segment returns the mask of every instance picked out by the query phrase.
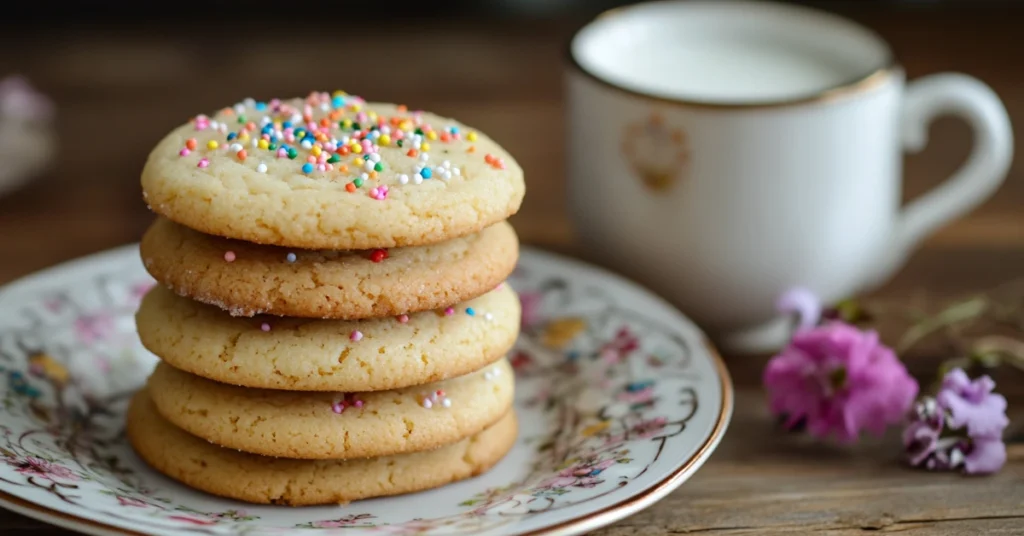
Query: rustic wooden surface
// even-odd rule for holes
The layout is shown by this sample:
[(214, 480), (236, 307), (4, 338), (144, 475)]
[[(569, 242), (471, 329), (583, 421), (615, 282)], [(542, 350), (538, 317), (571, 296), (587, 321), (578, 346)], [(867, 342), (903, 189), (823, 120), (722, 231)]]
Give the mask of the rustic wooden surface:
[[(31, 186), (0, 200), (0, 283), (65, 260), (137, 240), (151, 218), (140, 199), (137, 177), (148, 150), (166, 130), (200, 111), (210, 111), (244, 96), (265, 97), (303, 94), (311, 88), (343, 90), (452, 114), (492, 134), (515, 154), (527, 172), (529, 195), (514, 223), (526, 243), (571, 254), (577, 254), (565, 213), (561, 80), (564, 41), (573, 25), (560, 23), (499, 24), (461, 21), (399, 26), (395, 32), (406, 37), (373, 44), (376, 65), (346, 60), (351, 50), (366, 46), (365, 35), (313, 28), (306, 34), (240, 40), (231, 28), (62, 30), (41, 36), (6, 33), (4, 43), (21, 43), (0, 58), (0, 74), (23, 72), (58, 102), (61, 151), (53, 170)], [(719, 534), (853, 534), (868, 530), (900, 531), (907, 534), (1024, 533), (1024, 451), (1014, 444), (1008, 467), (995, 477), (981, 478), (928, 474), (902, 468), (898, 462), (898, 440), (894, 436), (849, 448), (821, 445), (773, 430), (758, 382), (764, 358), (728, 358), (737, 391), (736, 411), (728, 434), (708, 464), (688, 483), (652, 508), (600, 531), (605, 535), (698, 533)], [(947, 70), (967, 71), (990, 83), (1002, 97), (1017, 125), (1024, 125), (1023, 15), (992, 11), (940, 13), (924, 11), (851, 13), (890, 39), (911, 77)], [(1006, 185), (981, 209), (935, 235), (879, 295), (893, 300), (922, 296), (941, 300), (1024, 275), (1024, 165), (1019, 158)], [(969, 135), (962, 123), (940, 119), (933, 128), (931, 148), (907, 161), (906, 196), (918, 195), (951, 173), (968, 153)], [(0, 535), (67, 534), (37, 521), (0, 510)], [(1014, 408), (1024, 407), (1024, 378), (1008, 373), (998, 377)], [(928, 375), (936, 361), (926, 354), (911, 362), (913, 371)]]

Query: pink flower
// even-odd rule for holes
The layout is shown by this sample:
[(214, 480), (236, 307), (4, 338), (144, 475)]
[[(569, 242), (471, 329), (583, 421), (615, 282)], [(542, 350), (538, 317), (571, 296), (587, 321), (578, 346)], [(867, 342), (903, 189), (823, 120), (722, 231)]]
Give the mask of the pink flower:
[(15, 467), (18, 472), (25, 475), (38, 477), (53, 481), (61, 480), (68, 481), (76, 481), (80, 478), (71, 470), (66, 467), (35, 457), (28, 457), (23, 459), (13, 459), (7, 461), (8, 465)]
[(113, 332), (115, 327), (113, 320), (109, 315), (103, 314), (96, 314), (82, 316), (75, 320), (74, 327), (76, 333), (80, 340), (85, 343), (91, 343), (105, 339)]
[(626, 390), (619, 393), (617, 397), (619, 401), (627, 402), (633, 404), (643, 404), (652, 401), (654, 392), (653, 387), (648, 386), (635, 390)]
[(641, 421), (631, 428), (631, 433), (636, 435), (637, 438), (644, 439), (652, 437), (665, 428), (668, 420), (664, 417), (655, 417), (655, 418)]
[(522, 292), (519, 296), (521, 307), (521, 322), (523, 330), (535, 327), (541, 323), (541, 306), (543, 294), (539, 292)]
[(768, 392), (772, 412), (786, 417), (785, 427), (791, 428), (803, 422), (814, 437), (823, 438), (834, 435), (842, 442), (854, 442), (863, 428), (880, 435), (888, 425), (901, 422), (918, 392), (918, 385), (890, 348), (882, 344), (874, 331), (863, 331), (844, 323), (835, 321), (820, 326), (798, 331), (785, 349), (770, 360), (765, 370), (763, 380)]
[(213, 525), (217, 524), (217, 520), (204, 519), (190, 516), (182, 515), (173, 515), (167, 517), (172, 520), (181, 521), (196, 525), (204, 526)]
[(565, 469), (543, 481), (536, 487), (539, 489), (552, 489), (568, 487), (592, 487), (602, 482), (598, 475), (617, 462), (613, 459), (608, 459), (598, 462), (593, 461), (580, 463)]
[(141, 507), (145, 507), (149, 506), (147, 503), (141, 500), (121, 495), (117, 495), (116, 497), (118, 501), (121, 506)]
[(601, 348), (599, 352), (601, 359), (610, 364), (621, 361), (628, 357), (631, 353), (639, 348), (639, 339), (626, 327), (622, 327), (616, 333), (615, 337)]

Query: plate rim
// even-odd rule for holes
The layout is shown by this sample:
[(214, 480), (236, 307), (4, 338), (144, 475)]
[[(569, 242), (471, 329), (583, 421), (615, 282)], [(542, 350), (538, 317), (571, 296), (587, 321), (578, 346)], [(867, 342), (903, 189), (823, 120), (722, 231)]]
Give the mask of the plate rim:
[[(718, 375), (720, 391), (720, 409), (710, 433), (694, 454), (677, 468), (649, 488), (599, 510), (526, 533), (521, 536), (564, 536), (587, 533), (630, 516), (656, 503), (680, 486), (707, 461), (723, 437), (732, 417), (734, 407), (734, 389), (726, 364), (716, 348), (700, 328), (694, 324), (702, 338), (702, 342)], [(78, 516), (59, 510), (42, 506), (0, 490), (0, 507), (27, 517), (73, 531), (100, 536), (146, 536), (146, 534)], [(139, 243), (130, 243), (66, 261), (12, 280), (0, 287), (1, 298), (13, 287), (34, 284), (38, 281), (67, 270), (102, 261), (109, 257), (116, 257), (139, 247)], [(521, 247), (521, 251), (554, 262), (564, 263), (588, 270), (637, 291), (644, 293), (675, 311), (687, 321), (692, 322), (684, 313), (657, 294), (638, 283), (601, 267), (557, 253), (526, 245)]]

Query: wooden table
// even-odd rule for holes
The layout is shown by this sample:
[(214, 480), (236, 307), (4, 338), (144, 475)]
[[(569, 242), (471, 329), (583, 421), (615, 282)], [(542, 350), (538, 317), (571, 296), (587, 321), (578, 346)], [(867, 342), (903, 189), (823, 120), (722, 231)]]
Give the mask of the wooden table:
[[(0, 59), (0, 73), (23, 72), (57, 101), (62, 148), (56, 167), (37, 183), (0, 201), (0, 282), (85, 254), (137, 240), (151, 219), (139, 197), (138, 174), (149, 149), (165, 131), (201, 111), (210, 111), (245, 96), (266, 97), (303, 94), (312, 88), (345, 90), (453, 115), (495, 136), (519, 159), (527, 173), (529, 194), (521, 213), (513, 221), (525, 243), (571, 254), (577, 253), (565, 211), (561, 85), (563, 42), (574, 25), (549, 22), (510, 24), (457, 21), (398, 27), (409, 38), (374, 44), (374, 57), (403, 59), (389, 68), (359, 67), (345, 59), (350, 49), (364, 45), (364, 35), (313, 28), (299, 37), (238, 40), (230, 28), (66, 31), (24, 37), (23, 46)], [(992, 478), (969, 478), (912, 471), (899, 466), (897, 437), (846, 448), (815, 444), (800, 436), (777, 433), (764, 407), (760, 378), (764, 358), (733, 358), (728, 360), (737, 391), (736, 416), (718, 452), (690, 482), (651, 508), (601, 531), (606, 535), (686, 533), (731, 534), (804, 534), (826, 529), (829, 534), (853, 534), (875, 529), (921, 534), (1021, 533), (1024, 529), (1024, 448), (1012, 444), (1009, 467)], [(1024, 26), (1021, 12), (973, 11), (940, 13), (913, 11), (852, 13), (890, 38), (912, 77), (945, 70), (967, 71), (989, 82), (1003, 98), (1017, 125), (1024, 125)], [(1019, 158), (1002, 190), (979, 211), (935, 235), (879, 295), (897, 300), (923, 294), (939, 299), (987, 287), (1024, 274), (1024, 165)], [(950, 174), (968, 153), (969, 135), (964, 124), (942, 119), (933, 127), (931, 148), (907, 161), (906, 195), (911, 198)], [(0, 534), (10, 535), (67, 533), (15, 514), (0, 512)], [(998, 377), (1018, 420), (1024, 416), (1024, 383), (1019, 375), (1003, 374)], [(910, 362), (915, 373), (932, 373), (935, 356), (923, 356)]]

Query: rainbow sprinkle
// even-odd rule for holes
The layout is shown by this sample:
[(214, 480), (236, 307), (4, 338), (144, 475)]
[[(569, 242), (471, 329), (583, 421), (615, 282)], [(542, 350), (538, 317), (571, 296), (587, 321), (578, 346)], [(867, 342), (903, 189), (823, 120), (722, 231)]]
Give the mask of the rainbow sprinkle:
[[(425, 122), (422, 111), (411, 111), (400, 105), (394, 114), (388, 116), (366, 108), (366, 100), (337, 90), (333, 94), (314, 92), (297, 104), (276, 99), (265, 102), (248, 99), (222, 110), (215, 116), (198, 115), (192, 119), (193, 128), (206, 140), (188, 139), (178, 153), (181, 158), (197, 158), (197, 167), (206, 168), (218, 161), (210, 160), (217, 155), (232, 157), (233, 165), (247, 165), (259, 173), (268, 173), (267, 159), (294, 163), (295, 171), (307, 176), (340, 181), (347, 193), (361, 192), (375, 200), (386, 201), (396, 185), (419, 185), (434, 178), (444, 182), (463, 176), (463, 171), (446, 160), (438, 165), (429, 166), (431, 143), (441, 144), (445, 153), (455, 149), (473, 154), (479, 135), (471, 131), (463, 134), (457, 126), (451, 125), (438, 128)], [(491, 168), (504, 170), (505, 164), (501, 158), (486, 154), (483, 161)], [(381, 151), (387, 151), (392, 165), (386, 165), (381, 156)], [(404, 157), (408, 159), (408, 164), (394, 164)]]
[(343, 398), (332, 403), (332, 411), (337, 414), (341, 414), (348, 408), (353, 407), (359, 409), (364, 406), (364, 401), (358, 398), (353, 394), (344, 394)]

